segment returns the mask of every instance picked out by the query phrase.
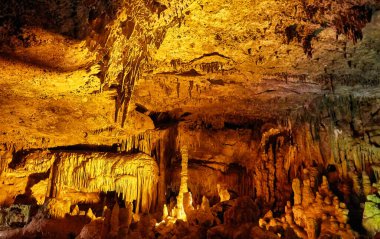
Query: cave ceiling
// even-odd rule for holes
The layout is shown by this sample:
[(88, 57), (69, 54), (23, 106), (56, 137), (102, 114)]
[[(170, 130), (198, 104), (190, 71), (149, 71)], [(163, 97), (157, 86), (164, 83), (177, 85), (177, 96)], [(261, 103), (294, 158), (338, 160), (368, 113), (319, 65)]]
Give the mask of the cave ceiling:
[(240, 125), (255, 119), (268, 120), (287, 117), (312, 106), (319, 97), (329, 94), (379, 98), (380, 94), (380, 0), (343, 0), (339, 1), (305, 0), (290, 1), (224, 0), (219, 1), (197, 0), (171, 1), (111, 1), (103, 0), (53, 1), (7, 0), (0, 3), (0, 141), (33, 147), (84, 144), (111, 144), (119, 135), (134, 134), (157, 128), (160, 118), (169, 118), (174, 121), (191, 122), (216, 118), (220, 121)]

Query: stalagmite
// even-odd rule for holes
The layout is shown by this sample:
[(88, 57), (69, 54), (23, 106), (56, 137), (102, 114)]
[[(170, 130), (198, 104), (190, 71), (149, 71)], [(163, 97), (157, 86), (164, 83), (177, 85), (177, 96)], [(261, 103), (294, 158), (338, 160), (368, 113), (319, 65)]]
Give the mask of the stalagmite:
[(110, 218), (110, 232), (109, 232), (111, 236), (116, 236), (118, 234), (119, 228), (119, 215), (120, 209), (118, 203), (115, 203), (115, 204), (112, 210)]
[(223, 187), (219, 184), (217, 184), (217, 190), (219, 195), (220, 201), (220, 202), (227, 201), (230, 199), (230, 195), (227, 189)]
[(315, 199), (314, 194), (311, 188), (310, 181), (309, 179), (303, 181), (302, 194), (302, 206), (305, 207), (306, 207), (312, 203), (313, 203), (314, 199)]
[(331, 193), (331, 192), (329, 188), (329, 184), (326, 176), (323, 176), (322, 179), (322, 183), (320, 187), (320, 188), (319, 192), (320, 191), (322, 195), (329, 195), (330, 197)]
[(191, 211), (194, 210), (193, 202), (192, 197), (192, 196), (191, 192), (186, 192), (185, 194), (184, 192), (183, 204), (185, 213), (187, 214)]
[(101, 229), (101, 238), (106, 238), (109, 234), (111, 230), (111, 225), (112, 211), (106, 207), (105, 207), (103, 211), (104, 222)]
[(47, 192), (48, 184), (48, 180), (46, 179), (44, 180), (42, 180), (34, 185), (33, 186), (31, 189), (33, 197), (36, 199), (38, 205), (43, 205), (45, 201), (45, 199)]
[(132, 220), (133, 215), (132, 208), (133, 207), (132, 203), (128, 203), (127, 201), (126, 206), (126, 208), (120, 208), (119, 211), (119, 225), (118, 236), (121, 237), (126, 237), (129, 232), (129, 230)]
[(92, 220), (96, 219), (96, 217), (91, 208), (89, 208), (86, 214), (86, 216)]
[(22, 0), (0, 0), (0, 238), (56, 238), (101, 239), (141, 238), (170, 239), (226, 238), (230, 239), (253, 238), (359, 238), (379, 234), (380, 143), (380, 0), (250, 0)]
[(79, 207), (77, 206), (79, 205), (75, 205), (75, 206), (71, 213), (69, 214), (73, 216), (79, 215), (80, 211)]
[(132, 212), (133, 207), (132, 203), (127, 203), (126, 210), (127, 214), (125, 220), (125, 225), (123, 226), (127, 227), (128, 231), (131, 224), (133, 217), (133, 210)]
[(294, 194), (294, 204), (296, 205), (300, 205), (302, 201), (301, 190), (300, 181), (297, 177), (296, 179), (294, 179), (292, 183), (292, 187)]
[(164, 204), (163, 209), (163, 216), (162, 217), (164, 221), (169, 215), (168, 210), (168, 209), (166, 204)]
[(175, 214), (177, 219), (180, 219), (186, 221), (186, 215), (184, 205), (184, 194), (188, 192), (188, 187), (187, 183), (188, 179), (188, 151), (187, 146), (182, 146), (181, 149), (182, 160), (181, 163), (181, 177), (180, 188), (179, 193), (177, 197), (176, 213)]
[(210, 210), (210, 206), (209, 201), (207, 198), (208, 197), (203, 196), (202, 198), (201, 209), (205, 211), (206, 211)]
[(68, 200), (59, 200), (52, 198), (54, 199), (50, 199), (47, 203), (47, 207), (49, 212), (52, 217), (57, 218), (64, 218), (66, 214), (70, 213), (70, 208), (71, 202)]

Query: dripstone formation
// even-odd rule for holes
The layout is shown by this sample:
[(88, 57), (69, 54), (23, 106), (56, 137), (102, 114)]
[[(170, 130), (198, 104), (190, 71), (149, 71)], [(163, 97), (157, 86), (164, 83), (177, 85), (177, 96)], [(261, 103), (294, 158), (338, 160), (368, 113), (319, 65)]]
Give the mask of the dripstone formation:
[(116, 0), (6, 0), (0, 2), (0, 238), (76, 238), (80, 239), (153, 238), (161, 239), (188, 238), (303, 238), (379, 238), (380, 231), (380, 0), (295, 0), (236, 0), (232, 1), (222, 0)]

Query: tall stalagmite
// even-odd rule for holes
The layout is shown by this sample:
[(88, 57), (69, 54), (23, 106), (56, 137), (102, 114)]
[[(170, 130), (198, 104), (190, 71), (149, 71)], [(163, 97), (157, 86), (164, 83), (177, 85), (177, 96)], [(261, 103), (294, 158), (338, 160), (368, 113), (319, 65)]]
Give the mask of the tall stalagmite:
[(180, 183), (180, 187), (179, 192), (177, 198), (177, 202), (175, 210), (175, 217), (182, 220), (186, 221), (186, 217), (185, 208), (184, 202), (185, 194), (188, 193), (188, 149), (186, 145), (185, 146), (181, 146), (181, 164)]

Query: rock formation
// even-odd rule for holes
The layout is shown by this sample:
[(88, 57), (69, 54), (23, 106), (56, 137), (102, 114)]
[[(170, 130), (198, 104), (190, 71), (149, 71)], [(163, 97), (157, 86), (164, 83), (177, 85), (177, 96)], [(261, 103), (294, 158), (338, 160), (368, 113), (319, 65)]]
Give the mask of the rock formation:
[(303, 0), (236, 0), (232, 1), (178, 0), (7, 0), (0, 3), (0, 238), (276, 238), (375, 237), (379, 233), (378, 218), (380, 167), (380, 2), (376, 0), (325, 1)]
[(230, 198), (230, 194), (229, 194), (227, 189), (220, 186), (222, 185), (218, 184), (217, 183), (217, 188), (219, 196), (221, 202), (226, 201), (228, 201)]
[(323, 176), (323, 181), (318, 191), (314, 193), (310, 185), (309, 179), (305, 179), (301, 185), (299, 179), (293, 179), (293, 187), (294, 197), (298, 201), (294, 200), (294, 206), (288, 201), (285, 211), (285, 216), (280, 219), (274, 219), (272, 213), (266, 214), (259, 222), (261, 227), (265, 227), (268, 231), (271, 228), (281, 227), (285, 230), (289, 227), (293, 229), (296, 235), (301, 238), (318, 238), (324, 235), (336, 235), (345, 238), (355, 238), (355, 233), (353, 232), (348, 224), (348, 210), (345, 204), (339, 201), (338, 197), (333, 194), (329, 189), (327, 184), (327, 180), (325, 176)]
[(369, 232), (370, 232), (371, 236), (375, 236), (376, 234), (380, 232), (380, 208), (379, 210), (380, 202), (380, 198), (377, 196), (373, 195), (369, 195), (365, 204), (363, 216), (363, 225), (365, 229)]
[[(43, 192), (42, 198), (52, 198), (47, 203), (51, 216), (63, 218), (66, 213), (70, 213), (70, 206), (79, 203), (95, 203), (99, 201), (99, 192), (115, 191), (122, 196), (125, 201), (129, 203), (136, 201), (135, 210), (137, 211), (148, 212), (154, 203), (153, 200), (156, 190), (158, 170), (157, 165), (150, 157), (144, 154), (137, 154), (133, 156), (105, 153), (51, 153), (43, 151), (39, 151), (28, 155), (22, 163), (22, 166), (6, 170), (0, 177), (6, 179), (10, 177), (9, 175), (18, 175), (20, 187), (24, 187), (26, 195), (29, 186), (30, 173), (45, 173), (48, 183), (40, 184), (36, 184), (31, 188), (34, 193), (33, 187), (40, 186), (39, 191)], [(12, 194), (4, 195), (3, 204), (12, 201)], [(5, 191), (13, 187), (5, 184), (0, 187)], [(79, 209), (76, 208), (72, 213), (78, 214)]]
[(188, 179), (188, 150), (186, 146), (181, 147), (181, 154), (182, 158), (181, 162), (180, 187), (179, 192), (177, 198), (177, 203), (175, 208), (174, 209), (174, 217), (175, 217), (182, 220), (186, 220), (185, 205), (189, 203), (189, 199), (185, 201), (185, 196), (188, 192), (188, 187), (187, 183)]

